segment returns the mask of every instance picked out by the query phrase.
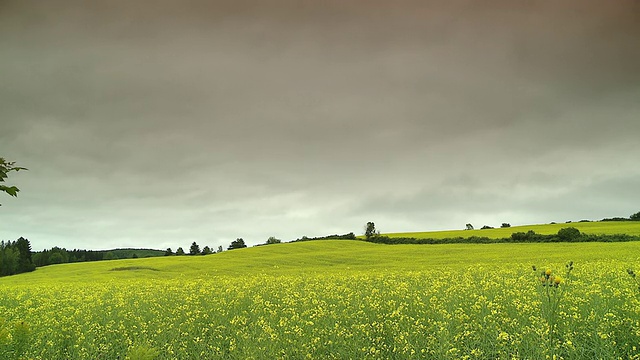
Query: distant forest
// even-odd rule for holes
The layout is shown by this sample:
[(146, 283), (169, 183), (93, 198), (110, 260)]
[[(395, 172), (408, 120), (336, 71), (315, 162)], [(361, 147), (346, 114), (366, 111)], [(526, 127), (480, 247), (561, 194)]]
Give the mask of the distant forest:
[(110, 260), (119, 259), (145, 257), (163, 256), (165, 252), (160, 250), (148, 249), (125, 249), (103, 250), (68, 250), (64, 248), (54, 247), (48, 250), (44, 250), (39, 252), (33, 252), (29, 240), (21, 237), (15, 241), (0, 241), (0, 276), (4, 276), (33, 271), (38, 267), (55, 264), (92, 261)]
[(151, 249), (125, 249), (103, 250), (82, 250), (76, 249), (72, 250), (68, 250), (64, 248), (54, 247), (51, 249), (33, 253), (32, 258), (34, 265), (38, 267), (55, 264), (92, 261), (110, 260), (132, 258), (154, 257), (164, 255), (164, 251)]

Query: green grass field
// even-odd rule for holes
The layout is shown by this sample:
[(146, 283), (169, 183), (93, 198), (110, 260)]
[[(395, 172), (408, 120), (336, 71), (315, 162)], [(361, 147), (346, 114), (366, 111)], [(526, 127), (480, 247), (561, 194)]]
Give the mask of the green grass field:
[[(568, 359), (627, 359), (640, 357), (640, 292), (625, 269), (640, 269), (640, 242), (610, 243), (386, 245), (345, 240), (330, 240), (271, 245), (230, 251), (208, 256), (147, 258), (55, 265), (0, 280), (0, 359), (124, 359), (485, 359), (490, 358), (543, 359), (547, 356)], [(552, 328), (545, 316), (546, 294), (531, 264), (561, 274), (566, 261), (575, 261), (575, 271), (556, 288), (551, 288), (551, 295), (563, 293)]]
[(606, 235), (623, 234), (636, 236), (640, 236), (640, 221), (606, 222), (580, 222), (515, 226), (506, 228), (463, 230), (457, 230), (422, 232), (390, 233), (384, 235), (391, 237), (404, 237), (440, 239), (461, 237), (465, 238), (473, 236), (493, 238), (493, 239), (510, 237), (512, 233), (532, 231), (545, 235), (556, 234), (560, 229), (570, 227), (577, 228), (580, 232), (590, 234), (602, 234)]
[[(27, 283), (34, 285), (42, 284), (78, 282), (113, 281), (132, 278), (173, 279), (180, 277), (283, 275), (306, 273), (310, 274), (334, 272), (343, 273), (350, 271), (429, 271), (444, 267), (454, 269), (463, 268), (473, 265), (491, 265), (559, 263), (570, 260), (582, 262), (589, 261), (604, 261), (611, 259), (631, 265), (640, 260), (640, 242), (618, 243), (556, 243), (550, 244), (528, 243), (506, 244), (454, 244), (432, 245), (386, 245), (344, 240), (323, 240), (256, 247), (230, 251), (208, 256), (178, 256), (61, 264), (38, 268), (35, 272), (0, 278), (0, 285), (15, 285)], [(115, 268), (132, 266), (160, 270), (119, 271), (109, 271)]]

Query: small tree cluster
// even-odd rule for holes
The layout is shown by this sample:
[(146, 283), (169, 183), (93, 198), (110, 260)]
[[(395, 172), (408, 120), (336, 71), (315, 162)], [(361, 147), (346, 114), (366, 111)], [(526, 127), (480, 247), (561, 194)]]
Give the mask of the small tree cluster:
[(268, 238), (265, 244), (266, 245), (274, 244), (278, 244), (282, 242), (281, 240), (276, 238), (277, 237), (272, 236)]
[(356, 235), (352, 232), (351, 232), (347, 234), (338, 235), (340, 234), (335, 234), (317, 237), (312, 237), (302, 236), (302, 237), (292, 241), (293, 242), (309, 241), (316, 240), (355, 240), (357, 239)]
[(571, 242), (575, 241), (580, 238), (581, 234), (579, 230), (573, 227), (570, 227), (566, 228), (562, 228), (562, 229), (558, 231), (557, 235), (560, 240), (560, 241), (567, 242)]
[(5, 242), (0, 240), (0, 276), (4, 276), (33, 271), (36, 267), (32, 260), (32, 255), (30, 242), (26, 239), (22, 237), (13, 242), (9, 241)]
[[(191, 245), (189, 249), (189, 255), (206, 255), (214, 253), (209, 246), (205, 246), (201, 251), (200, 246), (194, 241)], [(163, 256), (172, 256), (174, 255), (179, 256), (186, 255), (182, 247), (179, 247), (174, 254), (171, 248), (167, 248)]]
[(378, 236), (380, 235), (379, 231), (376, 230), (375, 223), (373, 222), (367, 222), (366, 226), (365, 227), (365, 232), (364, 234), (367, 239), (369, 239), (372, 237)]
[(229, 247), (228, 246), (228, 250), (238, 249), (242, 248), (246, 248), (247, 246), (242, 238), (237, 238), (236, 240), (232, 241)]

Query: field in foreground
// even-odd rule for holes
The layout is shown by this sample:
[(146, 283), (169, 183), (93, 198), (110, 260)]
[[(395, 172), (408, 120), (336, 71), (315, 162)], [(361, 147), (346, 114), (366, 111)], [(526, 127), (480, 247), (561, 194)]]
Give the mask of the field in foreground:
[[(640, 268), (640, 243), (611, 243), (400, 245), (388, 246), (355, 241), (314, 241), (229, 251), (209, 256), (138, 259), (68, 264), (40, 268), (36, 272), (0, 279), (0, 335), (0, 358), (7, 359), (24, 350), (26, 359), (111, 359), (155, 354), (158, 359), (312, 359), (499, 358), (543, 359), (554, 355), (566, 359), (620, 359), (640, 358), (640, 293), (625, 269)], [(530, 265), (561, 272), (569, 259), (575, 261), (575, 271), (553, 291), (565, 290), (557, 311), (555, 331), (551, 332), (544, 315), (546, 294)]]

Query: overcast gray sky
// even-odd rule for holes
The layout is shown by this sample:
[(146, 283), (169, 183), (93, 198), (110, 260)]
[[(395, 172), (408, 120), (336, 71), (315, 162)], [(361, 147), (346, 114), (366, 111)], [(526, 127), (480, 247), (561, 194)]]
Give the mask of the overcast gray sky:
[(366, 221), (374, 221), (381, 232), (420, 231), (463, 228), (465, 224), (498, 226), (505, 221), (513, 225), (624, 216), (640, 211), (640, 2), (635, 0), (585, 1), (444, 0), (440, 1), (182, 0), (49, 1), (1, 0), (0, 5), (0, 155), (30, 169), (26, 172), (12, 173), (7, 184), (22, 188), (18, 198), (0, 196), (0, 239), (27, 237), (35, 250), (52, 247), (99, 249), (119, 247), (186, 248), (193, 241), (216, 248), (242, 236), (250, 246), (273, 236), (286, 240), (337, 233), (363, 233)]

